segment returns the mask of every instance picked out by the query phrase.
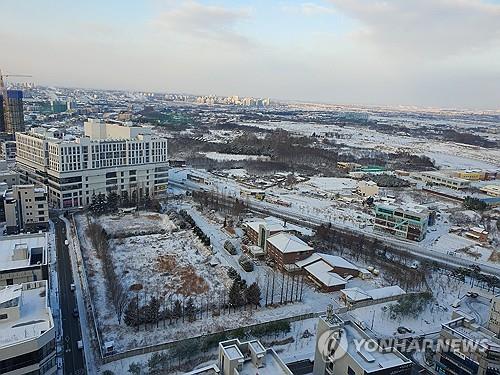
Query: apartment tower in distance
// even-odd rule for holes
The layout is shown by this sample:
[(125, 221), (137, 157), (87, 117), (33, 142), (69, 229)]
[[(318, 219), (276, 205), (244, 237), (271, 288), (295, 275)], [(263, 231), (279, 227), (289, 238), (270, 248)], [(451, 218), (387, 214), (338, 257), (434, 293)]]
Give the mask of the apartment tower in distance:
[(5, 98), (1, 93), (0, 96), (0, 103), (2, 103), (2, 107), (0, 110), (0, 132), (4, 132), (12, 134), (25, 131), (23, 105), (23, 93), (19, 90), (6, 90)]
[(130, 123), (105, 123), (98, 120), (90, 120), (84, 123), (84, 135), (74, 140), (64, 140), (62, 136), (44, 128), (34, 128), (25, 133), (16, 133), (17, 152), (16, 159), (18, 167), (23, 171), (23, 176), (27, 183), (44, 184), (48, 189), (49, 206), (59, 208), (86, 206), (91, 202), (92, 196), (101, 193), (106, 195), (113, 191), (122, 196), (127, 196), (132, 200), (146, 196), (156, 196), (166, 192), (168, 177), (167, 139), (151, 135), (151, 128), (138, 126), (134, 126)]

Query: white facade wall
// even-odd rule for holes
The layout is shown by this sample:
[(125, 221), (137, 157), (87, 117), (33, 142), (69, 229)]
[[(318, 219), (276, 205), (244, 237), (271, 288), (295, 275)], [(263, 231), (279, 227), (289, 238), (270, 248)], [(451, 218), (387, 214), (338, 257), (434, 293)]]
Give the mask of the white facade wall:
[(119, 194), (128, 194), (131, 199), (135, 196), (154, 196), (165, 192), (167, 188), (168, 164), (167, 139), (152, 136), (150, 128), (134, 127), (90, 121), (85, 124), (85, 136), (74, 141), (66, 141), (32, 133), (15, 134), (19, 150), (17, 160), (19, 167), (27, 171), (32, 179), (47, 185), (49, 196), (49, 205), (62, 208), (85, 206), (90, 202), (92, 195), (101, 193), (106, 194), (114, 190)]

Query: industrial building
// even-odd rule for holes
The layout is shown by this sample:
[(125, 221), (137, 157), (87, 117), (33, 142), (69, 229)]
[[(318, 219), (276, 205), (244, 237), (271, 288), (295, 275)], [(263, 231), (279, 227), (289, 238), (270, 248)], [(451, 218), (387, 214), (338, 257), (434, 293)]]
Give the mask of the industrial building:
[(381, 233), (388, 233), (394, 236), (414, 241), (420, 241), (425, 238), (430, 216), (429, 211), (426, 207), (420, 206), (415, 206), (411, 208), (398, 207), (382, 204), (375, 207), (374, 231)]
[(71, 141), (56, 137), (60, 135), (46, 129), (34, 128), (29, 132), (16, 134), (17, 150), (16, 160), (19, 168), (23, 171), (29, 182), (47, 186), (49, 206), (59, 208), (66, 208), (84, 206), (89, 204), (93, 195), (101, 193), (106, 195), (113, 191), (122, 196), (126, 196), (133, 201), (146, 196), (155, 196), (166, 192), (168, 180), (167, 139), (153, 136), (149, 127), (133, 126), (129, 124), (105, 123), (98, 120), (90, 120), (84, 123), (84, 136)]
[(51, 310), (48, 304), (48, 295), (47, 280), (8, 286), (0, 290), (0, 373), (4, 375), (20, 375), (43, 374), (48, 375), (56, 373), (57, 369), (56, 360), (56, 334)]

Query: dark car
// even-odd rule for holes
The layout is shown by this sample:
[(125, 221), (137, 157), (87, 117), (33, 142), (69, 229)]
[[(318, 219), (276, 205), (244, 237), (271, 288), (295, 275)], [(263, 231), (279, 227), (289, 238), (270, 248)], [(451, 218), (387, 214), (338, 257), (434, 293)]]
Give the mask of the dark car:
[(76, 306), (73, 310), (73, 314), (72, 312), (73, 317), (78, 318), (79, 316), (79, 312), (77, 307)]

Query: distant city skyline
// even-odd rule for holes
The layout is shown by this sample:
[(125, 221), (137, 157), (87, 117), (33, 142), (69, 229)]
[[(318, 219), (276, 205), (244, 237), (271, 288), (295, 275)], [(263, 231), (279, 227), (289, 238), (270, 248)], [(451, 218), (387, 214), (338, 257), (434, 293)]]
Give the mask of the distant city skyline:
[(385, 106), (405, 106), (500, 110), (500, 0), (351, 0), (267, 2), (260, 0), (249, 3), (242, 1), (198, 1), (150, 0), (142, 2), (113, 0), (103, 3), (96, 0), (75, 4), (59, 0), (44, 2), (29, 0), (21, 2), (3, 2), (0, 29), (1, 67), (5, 72), (31, 74), (36, 84), (57, 86), (227, 96), (231, 95), (322, 103)]

